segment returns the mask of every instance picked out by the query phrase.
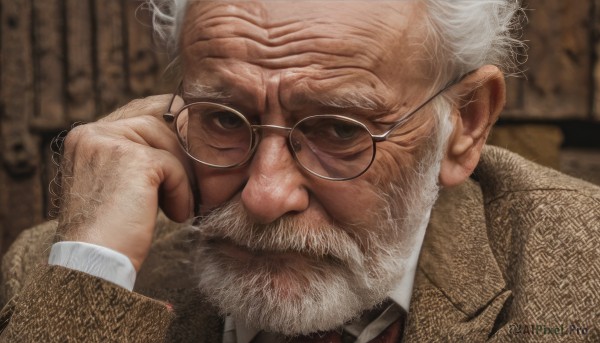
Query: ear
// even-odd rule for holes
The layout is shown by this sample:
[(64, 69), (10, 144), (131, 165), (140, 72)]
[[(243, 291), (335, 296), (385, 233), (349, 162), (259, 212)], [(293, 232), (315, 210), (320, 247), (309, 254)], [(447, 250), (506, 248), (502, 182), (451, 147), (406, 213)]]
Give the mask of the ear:
[(487, 65), (470, 74), (454, 87), (454, 92), (458, 98), (452, 114), (452, 118), (454, 129), (448, 143), (446, 154), (442, 161), (439, 179), (440, 184), (445, 187), (455, 186), (465, 181), (472, 173), (479, 161), (482, 149), (493, 124), (494, 124), (505, 104), (505, 84), (502, 72), (495, 66)]

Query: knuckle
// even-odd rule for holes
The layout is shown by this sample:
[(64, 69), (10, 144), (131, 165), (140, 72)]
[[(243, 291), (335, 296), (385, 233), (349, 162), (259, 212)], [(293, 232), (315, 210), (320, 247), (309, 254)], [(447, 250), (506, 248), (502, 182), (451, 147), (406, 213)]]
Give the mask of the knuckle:
[(162, 164), (166, 161), (170, 160), (171, 156), (169, 152), (159, 149), (148, 147), (136, 151), (135, 157), (139, 160), (138, 164), (147, 166), (144, 168), (149, 169), (160, 168), (161, 164)]
[(106, 117), (104, 121), (112, 121), (146, 115), (159, 116), (164, 112), (168, 102), (166, 95), (159, 95), (145, 98), (135, 99), (131, 101), (127, 104), (121, 107)]
[(160, 119), (155, 116), (149, 115), (144, 115), (139, 117), (138, 117), (140, 121), (141, 125), (143, 125), (146, 129), (151, 130), (155, 130), (162, 127), (164, 124)]
[(172, 139), (174, 132), (165, 124), (163, 120), (155, 116), (149, 115), (143, 115), (136, 117), (127, 119), (127, 126), (145, 139), (152, 137), (150, 144), (164, 143), (167, 139)]
[(106, 130), (106, 125), (99, 123), (89, 123), (91, 124), (82, 125), (75, 127), (69, 131), (64, 140), (64, 150), (65, 154), (80, 155), (90, 154), (93, 150), (101, 150), (97, 147), (103, 147), (110, 143), (112, 140), (108, 139), (108, 135), (111, 131), (110, 129)]
[(65, 149), (67, 149), (73, 147), (78, 143), (83, 140), (84, 136), (85, 137), (89, 135), (85, 133), (89, 131), (89, 125), (80, 125), (72, 128), (66, 135), (64, 139), (64, 145)]
[(75, 127), (65, 136), (63, 143), (63, 155), (68, 157), (74, 163), (88, 163), (84, 161), (110, 162), (114, 168), (121, 164), (136, 165), (138, 170), (156, 168), (159, 163), (174, 157), (171, 153), (148, 145), (137, 137), (145, 131), (156, 130), (161, 124), (158, 118), (148, 115), (144, 115), (126, 119), (117, 123), (92, 123)]

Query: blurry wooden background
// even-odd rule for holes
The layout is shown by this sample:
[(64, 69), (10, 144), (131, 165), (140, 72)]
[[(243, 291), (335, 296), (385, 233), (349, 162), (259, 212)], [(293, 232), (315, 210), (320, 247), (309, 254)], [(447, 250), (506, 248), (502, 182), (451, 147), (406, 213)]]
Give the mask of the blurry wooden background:
[[(147, 12), (137, 10), (141, 1), (127, 0), (0, 0), (0, 170), (0, 255), (22, 230), (47, 219), (53, 208), (48, 186), (55, 174), (51, 146), (52, 138), (76, 122), (92, 121), (134, 98), (174, 91), (173, 81), (166, 81), (162, 76), (168, 57), (153, 43)], [(526, 0), (529, 20), (523, 38), (529, 42), (528, 59), (524, 66), (525, 78), (509, 79), (509, 102), (500, 122), (490, 139), (490, 143), (506, 147), (538, 162), (587, 179), (600, 184), (600, 63), (600, 0)]]

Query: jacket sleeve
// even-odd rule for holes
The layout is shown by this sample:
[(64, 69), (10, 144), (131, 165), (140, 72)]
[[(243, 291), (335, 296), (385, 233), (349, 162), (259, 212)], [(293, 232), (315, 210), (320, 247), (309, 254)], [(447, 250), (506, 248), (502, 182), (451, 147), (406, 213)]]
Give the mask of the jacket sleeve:
[(9, 342), (163, 342), (174, 315), (167, 304), (130, 291), (91, 275), (58, 266), (47, 265), (49, 251), (54, 239), (56, 222), (50, 221), (23, 232), (12, 245), (3, 258), (2, 265), (2, 283), (0, 289), (0, 298), (3, 308), (0, 312), (0, 343)]
[(0, 313), (0, 320), (2, 324), (2, 332), (0, 342), (159, 342), (164, 342), (170, 324), (174, 317), (169, 305), (129, 291), (99, 278), (80, 272), (57, 266), (41, 265), (34, 276), (30, 279), (20, 294), (12, 298)]

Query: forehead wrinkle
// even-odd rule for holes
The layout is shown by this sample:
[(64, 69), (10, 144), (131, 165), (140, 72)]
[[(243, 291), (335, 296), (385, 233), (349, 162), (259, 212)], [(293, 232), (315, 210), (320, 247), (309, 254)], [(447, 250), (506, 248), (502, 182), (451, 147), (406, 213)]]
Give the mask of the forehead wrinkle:
[(375, 84), (365, 84), (364, 82), (348, 81), (341, 79), (333, 84), (318, 85), (318, 80), (312, 82), (306, 78), (303, 80), (289, 80), (289, 89), (282, 98), (282, 102), (289, 108), (293, 110), (301, 110), (303, 106), (313, 106), (318, 105), (342, 110), (346, 109), (363, 110), (372, 112), (372, 117), (377, 117), (394, 112), (398, 105), (394, 103), (390, 103), (376, 88)]
[[(308, 36), (304, 33), (297, 33), (287, 39), (283, 39), (277, 42), (266, 42), (264, 37), (246, 32), (242, 33), (224, 34), (225, 30), (217, 29), (218, 35), (199, 37), (184, 46), (184, 50), (189, 50), (193, 56), (200, 59), (204, 57), (219, 58), (233, 58), (256, 64), (275, 64), (280, 63), (284, 65), (291, 63), (286, 61), (302, 60), (310, 57), (311, 63), (316, 63), (329, 56), (347, 58), (348, 62), (367, 61), (379, 61), (381, 54), (375, 45), (356, 40), (355, 44), (347, 44), (347, 38), (334, 38), (316, 34)], [(339, 60), (335, 59), (330, 65), (339, 65)], [(362, 68), (369, 68), (367, 64)]]
[(188, 73), (187, 77), (191, 80), (190, 85), (197, 81), (202, 85), (207, 85), (209, 90), (214, 90), (223, 94), (226, 98), (220, 98), (216, 100), (226, 100), (222, 103), (232, 105), (241, 105), (261, 112), (264, 107), (264, 102), (266, 90), (265, 75), (255, 67), (250, 65), (235, 63), (234, 61), (222, 60), (206, 59), (203, 64), (203, 68), (193, 73)]
[[(202, 19), (198, 20), (200, 25), (196, 28), (213, 33), (205, 35), (211, 37), (233, 37), (237, 35), (251, 34), (250, 28), (265, 33), (262, 35), (255, 35), (255, 39), (260, 41), (261, 44), (269, 46), (275, 46), (284, 44), (289, 41), (297, 40), (296, 36), (304, 34), (306, 30), (310, 30), (313, 25), (309, 25), (307, 20), (294, 19), (290, 19), (278, 22), (267, 23), (259, 22), (255, 20), (249, 20), (245, 17), (241, 16), (233, 16), (222, 14), (202, 21)], [(323, 38), (332, 37), (322, 32), (316, 32), (311, 35), (316, 38), (321, 37)], [(245, 29), (237, 31), (233, 24), (241, 24), (245, 25)]]
[[(207, 31), (214, 34), (206, 34), (204, 38), (213, 37), (232, 37), (240, 35), (252, 33), (248, 28), (256, 30), (253, 33), (260, 32), (264, 34), (260, 35), (255, 35), (255, 39), (266, 45), (277, 45), (285, 42), (278, 42), (278, 39), (289, 39), (286, 35), (295, 33), (307, 27), (304, 20), (292, 19), (282, 20), (275, 22), (269, 22), (265, 8), (256, 6), (243, 6), (251, 3), (244, 2), (240, 4), (224, 4), (202, 7), (203, 12), (197, 9), (201, 15), (189, 15), (186, 24), (193, 20), (193, 25), (189, 25), (189, 29), (185, 30), (184, 33), (195, 32), (201, 33)], [(233, 25), (229, 25), (229, 30), (227, 30), (229, 24), (241, 24), (247, 25), (245, 30), (239, 30)], [(202, 34), (195, 40), (202, 40)], [(193, 12), (188, 9), (188, 13)]]
[(327, 39), (333, 39), (334, 37), (318, 31), (314, 32), (310, 32), (311, 28), (301, 21), (288, 23), (274, 31), (270, 29), (265, 29), (252, 23), (241, 21), (237, 18), (223, 17), (218, 20), (211, 21), (202, 26), (197, 32), (194, 39), (190, 40), (190, 44), (200, 41), (204, 41), (212, 39), (235, 38), (243, 37), (254, 40), (262, 45), (269, 47), (273, 47), (282, 46), (291, 42), (297, 42), (305, 40), (322, 38)]
[(267, 14), (265, 10), (262, 6), (255, 6), (256, 4), (249, 1), (236, 2), (224, 1), (196, 1), (196, 4), (189, 6), (185, 15), (192, 14), (192, 17), (197, 18), (199, 23), (204, 23), (213, 18), (226, 17), (234, 17), (252, 23), (257, 26), (262, 26), (266, 20)]
[(185, 35), (183, 47), (201, 44), (192, 50), (211, 57), (236, 58), (245, 59), (252, 63), (273, 69), (289, 67), (298, 62), (303, 66), (311, 64), (321, 64), (329, 56), (349, 57), (347, 66), (358, 60), (365, 69), (381, 62), (382, 56), (387, 55), (384, 42), (375, 39), (369, 33), (375, 27), (379, 28), (379, 37), (391, 35), (389, 24), (384, 30), (380, 27), (387, 22), (374, 18), (363, 25), (352, 21), (332, 21), (322, 17), (322, 13), (316, 12), (307, 17), (300, 15), (295, 20), (287, 19), (267, 25), (266, 14), (259, 20), (252, 16), (242, 16), (233, 9), (237, 6), (219, 6), (236, 15), (226, 15), (221, 12), (216, 16), (211, 17), (207, 12), (201, 13), (198, 20), (194, 20), (193, 25), (189, 25)]

